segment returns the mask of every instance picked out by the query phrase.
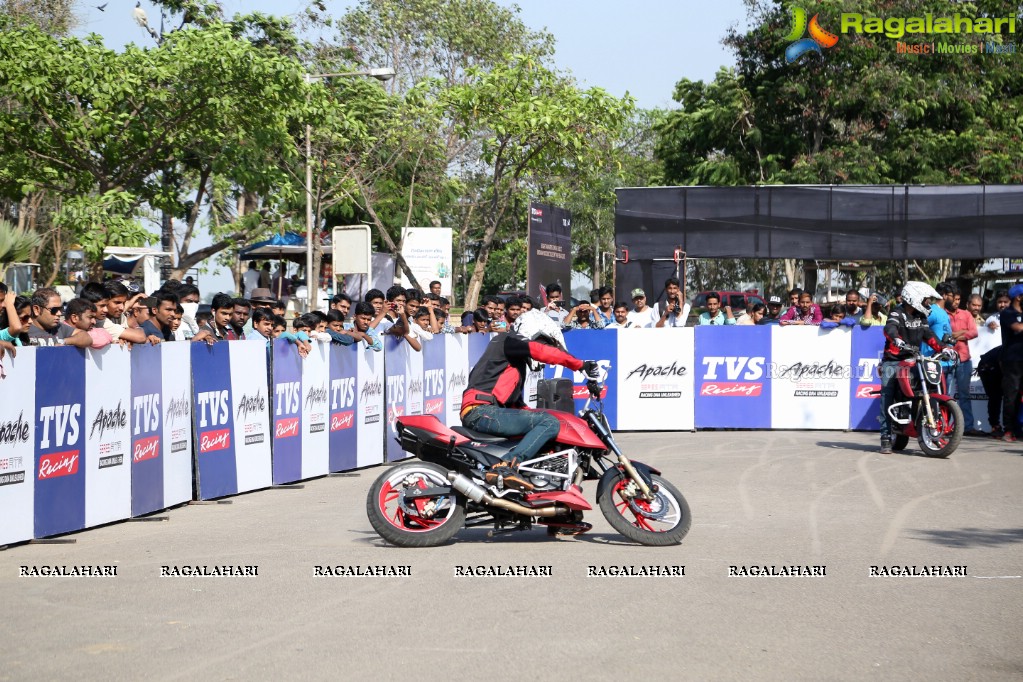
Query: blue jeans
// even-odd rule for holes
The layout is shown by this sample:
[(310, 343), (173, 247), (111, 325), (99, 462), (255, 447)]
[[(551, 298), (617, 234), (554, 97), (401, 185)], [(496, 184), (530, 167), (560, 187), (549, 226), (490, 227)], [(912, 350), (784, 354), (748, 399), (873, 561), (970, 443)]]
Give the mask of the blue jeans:
[(898, 367), (898, 361), (885, 361), (880, 364), (879, 370), (881, 381), (881, 419), (880, 434), (882, 439), (890, 439), (892, 432), (888, 411), (889, 406), (895, 402), (895, 396), (898, 385), (897, 380), (895, 377)]
[(972, 405), (970, 395), (970, 382), (973, 372), (972, 360), (966, 360), (958, 365), (955, 371), (954, 382), (949, 387), (949, 389), (955, 388), (954, 394), (963, 414), (964, 420), (964, 431), (976, 430), (975, 420), (972, 410)]
[(521, 441), (501, 458), (507, 462), (516, 457), (521, 461), (533, 458), (548, 441), (557, 435), (560, 429), (560, 424), (556, 417), (544, 412), (499, 407), (494, 405), (480, 405), (469, 412), (462, 421), (465, 427), (491, 435), (510, 437), (523, 435)]

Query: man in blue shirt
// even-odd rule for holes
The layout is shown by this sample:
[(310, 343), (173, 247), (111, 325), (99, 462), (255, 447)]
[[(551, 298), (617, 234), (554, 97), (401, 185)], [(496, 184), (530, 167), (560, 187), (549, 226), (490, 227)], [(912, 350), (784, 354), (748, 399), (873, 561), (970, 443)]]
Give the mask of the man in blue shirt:
[(733, 316), (730, 306), (726, 306), (722, 313), (719, 293), (712, 292), (707, 294), (706, 299), (707, 311), (700, 314), (699, 319), (699, 325), (735, 325), (736, 321)]

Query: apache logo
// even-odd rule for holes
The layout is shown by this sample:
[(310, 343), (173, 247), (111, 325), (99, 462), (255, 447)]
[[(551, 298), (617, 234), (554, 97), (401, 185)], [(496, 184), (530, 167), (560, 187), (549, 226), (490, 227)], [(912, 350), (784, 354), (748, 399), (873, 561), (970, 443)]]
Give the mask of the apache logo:
[(409, 382), (408, 389), (409, 394), (423, 394), (423, 380), (416, 378)]
[(790, 366), (781, 368), (776, 378), (788, 378), (794, 381), (799, 381), (806, 377), (813, 378), (844, 378), (846, 370), (843, 366), (835, 364), (835, 361), (829, 361), (826, 365), (819, 363), (796, 363)]
[(127, 424), (127, 415), (120, 402), (114, 410), (105, 410), (101, 408), (92, 422), (89, 437), (90, 441), (99, 429), (99, 438), (102, 439), (106, 429), (126, 428)]
[[(823, 58), (822, 48), (832, 48), (838, 41), (838, 36), (822, 28), (819, 23), (818, 14), (814, 14), (808, 25), (806, 17), (806, 11), (800, 7), (792, 7), (792, 30), (784, 37), (784, 41), (794, 41), (785, 50), (786, 63), (790, 64), (798, 60), (804, 55), (810, 52), (815, 52), (819, 57)], [(803, 33), (809, 31), (809, 38), (803, 38)]]
[(459, 389), (465, 387), (467, 383), (466, 371), (463, 370), (449, 374), (448, 389)]
[(0, 422), (0, 445), (13, 445), (20, 442), (29, 442), (29, 423), (23, 419), (23, 410), (16, 421)]
[(172, 398), (169, 402), (167, 408), (166, 418), (167, 423), (173, 425), (179, 417), (184, 420), (189, 419), (190, 403), (186, 393), (182, 393), (182, 397), (179, 399)]
[(374, 381), (368, 381), (363, 384), (360, 394), (360, 401), (364, 401), (368, 397), (379, 395), (382, 395), (383, 390), (382, 383), (378, 380)]
[(306, 408), (316, 405), (322, 404), (326, 404), (328, 399), (328, 392), (326, 384), (323, 384), (319, 387), (311, 387), (308, 392), (306, 398)]
[(260, 390), (251, 396), (243, 394), (239, 400), (235, 418), (243, 422), (250, 413), (255, 414), (266, 410), (266, 405), (265, 398)]
[(670, 366), (660, 365), (662, 366), (654, 365), (650, 366), (643, 364), (630, 371), (625, 380), (631, 379), (633, 375), (639, 373), (640, 380), (645, 380), (650, 377), (681, 377), (685, 376), (687, 372), (687, 368), (679, 365), (674, 361)]

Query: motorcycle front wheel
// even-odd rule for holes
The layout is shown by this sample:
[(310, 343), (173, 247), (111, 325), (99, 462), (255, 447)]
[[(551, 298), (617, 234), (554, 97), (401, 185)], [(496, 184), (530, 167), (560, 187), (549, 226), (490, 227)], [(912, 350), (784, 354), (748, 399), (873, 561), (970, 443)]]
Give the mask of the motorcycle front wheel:
[(614, 529), (631, 540), (644, 545), (663, 546), (679, 544), (691, 528), (691, 512), (683, 495), (668, 481), (657, 475), (650, 476), (657, 489), (651, 502), (635, 496), (635, 484), (619, 469), (613, 468), (605, 472), (598, 488), (602, 491), (598, 503), (603, 515)]
[(955, 401), (940, 401), (931, 399), (931, 409), (935, 419), (935, 429), (930, 429), (926, 423), (926, 411), (921, 407), (917, 423), (919, 445), (924, 454), (930, 457), (945, 458), (952, 454), (957, 448), (961, 441), (964, 430), (963, 416), (961, 409)]
[(453, 490), (450, 495), (407, 500), (406, 496), (409, 490), (421, 490), (433, 487), (450, 487), (446, 469), (436, 464), (416, 460), (386, 469), (370, 488), (367, 498), (367, 515), (372, 526), (383, 539), (392, 544), (404, 547), (432, 547), (447, 543), (463, 527), (465, 516), (465, 500)]

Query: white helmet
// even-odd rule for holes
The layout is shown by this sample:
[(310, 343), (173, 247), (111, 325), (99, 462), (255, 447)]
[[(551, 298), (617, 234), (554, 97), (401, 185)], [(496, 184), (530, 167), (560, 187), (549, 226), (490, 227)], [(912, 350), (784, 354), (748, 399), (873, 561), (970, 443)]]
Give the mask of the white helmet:
[(901, 292), (902, 301), (915, 309), (924, 315), (928, 315), (930, 306), (925, 302), (927, 298), (941, 299), (941, 295), (932, 287), (926, 283), (917, 281), (908, 281), (904, 286)]
[(538, 309), (532, 309), (521, 314), (513, 323), (511, 328), (512, 332), (529, 340), (538, 340), (555, 346), (562, 350), (568, 352), (560, 325)]

